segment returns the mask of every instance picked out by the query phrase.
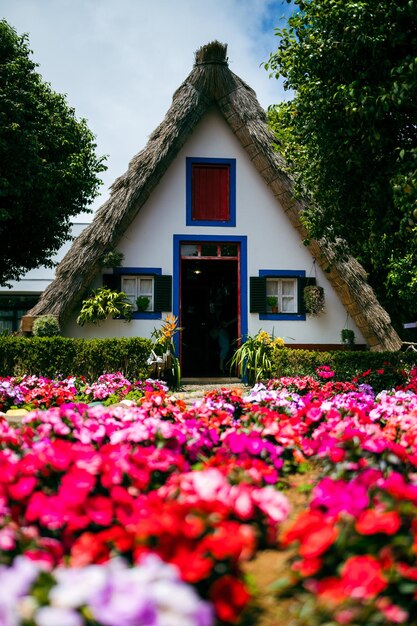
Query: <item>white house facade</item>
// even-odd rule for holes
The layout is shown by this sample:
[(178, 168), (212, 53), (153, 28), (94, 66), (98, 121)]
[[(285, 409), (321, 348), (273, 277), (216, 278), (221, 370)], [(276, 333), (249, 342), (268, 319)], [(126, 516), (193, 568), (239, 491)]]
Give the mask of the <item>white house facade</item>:
[[(63, 328), (64, 334), (77, 337), (140, 336), (149, 337), (165, 312), (154, 312), (155, 276), (172, 276), (172, 305), (169, 310), (178, 317), (182, 332), (181, 356), (185, 361), (189, 352), (198, 359), (190, 358), (190, 369), (195, 372), (196, 362), (206, 365), (202, 369), (209, 371), (213, 369), (217, 347), (216, 327), (222, 322), (228, 324), (231, 341), (247, 334), (254, 335), (261, 329), (282, 337), (287, 345), (311, 345), (336, 346), (341, 344), (341, 330), (347, 326), (354, 331), (357, 343), (365, 344), (362, 333), (349, 316), (323, 271), (317, 266), (284, 212), (220, 114), (213, 109), (204, 117), (134, 221), (118, 243), (117, 250), (123, 254), (123, 267), (114, 269), (113, 274), (119, 278), (118, 286), (130, 296), (134, 307), (137, 296), (149, 296), (149, 312), (135, 312), (131, 323), (115, 318), (97, 326), (76, 324), (76, 310)], [(190, 187), (190, 168), (195, 163), (214, 167), (218, 164), (228, 166), (230, 179), (229, 202), (233, 203), (231, 218), (227, 221), (189, 219)], [(313, 276), (325, 291), (325, 312), (315, 317), (306, 314), (300, 306), (302, 282), (298, 279)], [(250, 277), (266, 276), (268, 293), (277, 295), (278, 311), (250, 312)], [(92, 287), (100, 287), (103, 282), (103, 276), (98, 274)]]

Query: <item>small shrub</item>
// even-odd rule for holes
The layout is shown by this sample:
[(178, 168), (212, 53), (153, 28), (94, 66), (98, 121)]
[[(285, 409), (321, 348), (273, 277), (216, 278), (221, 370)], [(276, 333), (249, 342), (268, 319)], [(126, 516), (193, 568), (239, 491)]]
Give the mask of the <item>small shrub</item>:
[(40, 337), (52, 337), (60, 335), (61, 331), (59, 321), (57, 317), (52, 315), (43, 315), (36, 318), (33, 325), (33, 335)]

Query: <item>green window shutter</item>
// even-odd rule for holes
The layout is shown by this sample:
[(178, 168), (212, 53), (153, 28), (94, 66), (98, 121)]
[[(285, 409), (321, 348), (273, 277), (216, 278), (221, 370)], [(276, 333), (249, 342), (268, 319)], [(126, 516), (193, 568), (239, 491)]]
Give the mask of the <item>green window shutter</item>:
[(114, 291), (120, 291), (121, 289), (121, 276), (116, 274), (103, 274), (102, 276), (103, 286)]
[(266, 277), (250, 277), (250, 313), (266, 313)]
[(155, 290), (155, 303), (154, 308), (155, 312), (161, 312), (172, 311), (172, 276), (168, 275), (156, 275), (154, 284)]
[(315, 285), (316, 283), (316, 277), (299, 277), (298, 280), (297, 290), (298, 292), (298, 298), (297, 313), (302, 314), (306, 313), (304, 301), (304, 289), (306, 286)]

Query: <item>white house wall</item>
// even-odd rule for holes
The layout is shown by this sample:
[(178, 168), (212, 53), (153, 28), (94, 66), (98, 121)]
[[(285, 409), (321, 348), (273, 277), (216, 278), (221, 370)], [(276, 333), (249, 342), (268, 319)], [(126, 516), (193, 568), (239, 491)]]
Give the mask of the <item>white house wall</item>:
[[(219, 113), (213, 111), (204, 118), (174, 161), (116, 248), (124, 254), (124, 267), (160, 267), (163, 274), (173, 274), (173, 235), (195, 235), (197, 240), (200, 235), (247, 236), (247, 276), (258, 276), (259, 269), (280, 270), (304, 270), (307, 276), (316, 276), (318, 284), (325, 288), (326, 313), (314, 318), (309, 317), (304, 321), (295, 321), (260, 320), (258, 314), (251, 314), (248, 306), (248, 334), (256, 334), (261, 328), (284, 338), (287, 345), (296, 344), (340, 344), (340, 329), (348, 327), (354, 331), (357, 343), (365, 343), (363, 336), (351, 319), (347, 320), (347, 314), (336, 293), (319, 267), (314, 270), (312, 257), (267, 186), (251, 162), (248, 156)], [(236, 227), (186, 226), (186, 157), (223, 158), (236, 158)], [(95, 337), (140, 336), (149, 337), (153, 329), (161, 324), (158, 320), (133, 320), (128, 323), (118, 320), (110, 320), (99, 326), (86, 326), (82, 328), (75, 324), (75, 315), (63, 331), (70, 336)], [(94, 286), (102, 284), (100, 278)]]

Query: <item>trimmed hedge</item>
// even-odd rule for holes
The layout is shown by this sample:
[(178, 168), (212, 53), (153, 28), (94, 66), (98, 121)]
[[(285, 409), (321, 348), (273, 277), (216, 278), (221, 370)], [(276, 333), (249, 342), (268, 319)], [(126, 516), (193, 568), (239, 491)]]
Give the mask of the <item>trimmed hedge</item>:
[(134, 380), (145, 378), (149, 375), (149, 367), (145, 364), (151, 351), (152, 341), (138, 337), (132, 338), (88, 339), (59, 337), (40, 337), (0, 336), (0, 376), (20, 375), (27, 374), (42, 376), (51, 378), (71, 376), (84, 376), (88, 382), (93, 382), (102, 374), (108, 372), (122, 372), (127, 379)]
[(417, 364), (417, 352), (403, 352), (337, 351), (323, 352), (297, 349), (283, 348), (274, 350), (274, 368), (273, 377), (314, 375), (317, 367), (328, 364), (334, 373), (333, 380), (342, 381), (351, 381), (354, 377), (367, 373), (362, 377), (364, 383), (372, 384), (376, 392), (385, 389), (390, 389), (404, 382), (404, 377), (401, 373)]

